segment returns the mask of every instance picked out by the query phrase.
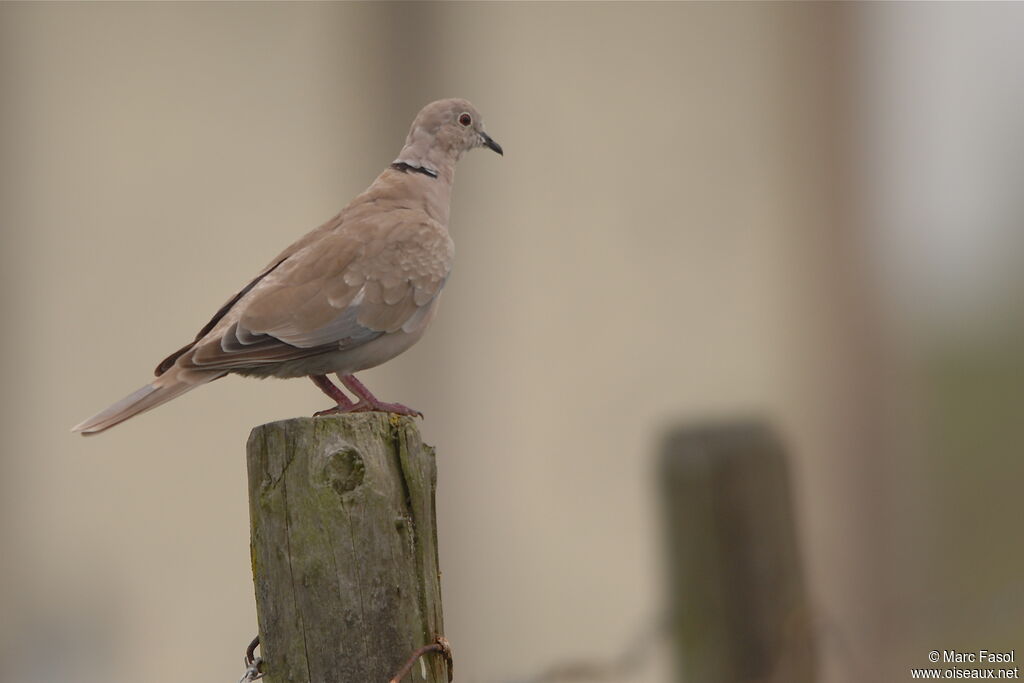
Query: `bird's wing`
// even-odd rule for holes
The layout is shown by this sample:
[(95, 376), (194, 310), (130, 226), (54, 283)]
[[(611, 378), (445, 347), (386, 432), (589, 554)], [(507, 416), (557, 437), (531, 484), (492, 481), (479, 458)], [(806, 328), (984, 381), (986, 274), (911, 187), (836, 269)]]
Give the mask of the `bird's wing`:
[(180, 357), (186, 354), (195, 347), (197, 343), (205, 337), (234, 309), (235, 305), (271, 272), (302, 249), (322, 238), (325, 234), (338, 229), (345, 214), (343, 212), (334, 216), (290, 245), (273, 259), (257, 276), (225, 303), (200, 330), (193, 340), (165, 358), (157, 366), (154, 372), (158, 378), (171, 368)]
[(182, 355), (179, 362), (198, 369), (226, 370), (269, 365), (334, 351), (352, 349), (388, 333), (414, 331), (427, 322), (429, 309), (448, 277), (454, 249), (446, 230), (421, 212), (409, 209), (398, 209), (350, 221), (306, 244), (272, 267), (230, 304), (213, 327)]

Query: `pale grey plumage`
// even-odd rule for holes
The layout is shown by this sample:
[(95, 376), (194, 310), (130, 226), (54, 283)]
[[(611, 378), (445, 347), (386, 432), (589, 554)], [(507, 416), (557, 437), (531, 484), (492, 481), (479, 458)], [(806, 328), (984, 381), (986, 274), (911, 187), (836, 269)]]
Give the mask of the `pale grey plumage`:
[(456, 163), (467, 150), (484, 145), (500, 153), (502, 149), (485, 133), (479, 113), (467, 100), (451, 99), (433, 102), (419, 111), (397, 160), (343, 211), (284, 250), (217, 313), (192, 342), (167, 358), (157, 368), (155, 381), (72, 429), (85, 434), (97, 433), (205, 383), (230, 373), (260, 377), (294, 377), (335, 373), (344, 376), (378, 365), (407, 350), (422, 336), (433, 317), (452, 265), (455, 250), (448, 232), (449, 204)]

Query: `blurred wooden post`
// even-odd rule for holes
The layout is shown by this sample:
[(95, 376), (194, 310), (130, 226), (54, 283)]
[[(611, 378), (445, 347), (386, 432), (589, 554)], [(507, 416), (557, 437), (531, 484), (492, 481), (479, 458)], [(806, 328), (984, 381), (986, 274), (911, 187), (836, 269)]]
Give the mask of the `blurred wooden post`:
[[(423, 444), (413, 420), (376, 412), (320, 418), (298, 418), (259, 426), (253, 430), (247, 446), (253, 570), (265, 680), (269, 683), (386, 683), (413, 651), (443, 634), (434, 499), (436, 472), (433, 449)], [(423, 657), (429, 683), (447, 683), (449, 675), (442, 656)], [(408, 680), (421, 680), (419, 663)]]
[(660, 470), (667, 521), (674, 640), (679, 654), (679, 680), (694, 683), (809, 683), (815, 680), (815, 657), (810, 606), (803, 582), (786, 458), (780, 444), (771, 431), (755, 422), (681, 429), (671, 433), (664, 446)]

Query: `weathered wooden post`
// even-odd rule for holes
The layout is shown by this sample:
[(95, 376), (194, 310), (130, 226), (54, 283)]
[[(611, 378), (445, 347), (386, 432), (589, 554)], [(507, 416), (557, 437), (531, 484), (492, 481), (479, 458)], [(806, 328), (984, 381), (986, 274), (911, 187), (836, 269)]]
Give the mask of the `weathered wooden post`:
[(666, 512), (674, 638), (679, 656), (680, 681), (709, 683), (810, 683), (815, 680), (815, 658), (810, 604), (804, 588), (787, 465), (783, 449), (772, 432), (756, 422), (680, 429), (670, 434), (663, 447), (660, 475)]
[[(317, 418), (296, 418), (255, 427), (247, 443), (252, 559), (263, 666), (267, 683), (386, 683), (412, 652), (443, 634), (434, 498), (436, 471), (433, 449), (423, 444), (413, 420), (376, 412)], [(448, 669), (442, 656), (425, 657), (406, 680), (448, 683)]]

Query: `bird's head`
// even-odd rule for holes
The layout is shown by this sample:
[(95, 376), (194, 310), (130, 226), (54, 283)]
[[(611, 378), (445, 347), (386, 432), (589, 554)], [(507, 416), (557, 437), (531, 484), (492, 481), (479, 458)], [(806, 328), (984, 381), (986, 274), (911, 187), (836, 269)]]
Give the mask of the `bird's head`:
[(469, 101), (461, 98), (453, 98), (435, 101), (425, 106), (417, 115), (410, 129), (405, 145), (396, 162), (437, 170), (436, 166), (456, 161), (468, 150), (478, 147), (486, 147), (503, 156), (503, 148), (486, 133), (481, 115)]

